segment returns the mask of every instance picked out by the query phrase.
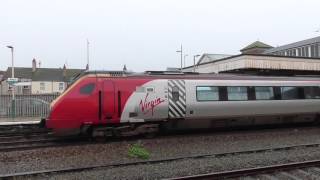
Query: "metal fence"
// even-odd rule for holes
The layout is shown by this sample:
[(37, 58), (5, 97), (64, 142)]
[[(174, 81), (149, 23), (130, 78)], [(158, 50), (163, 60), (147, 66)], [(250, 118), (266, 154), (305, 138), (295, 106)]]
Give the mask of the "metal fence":
[(0, 118), (8, 118), (13, 116), (18, 117), (46, 117), (48, 114), (50, 110), (50, 104), (54, 99), (58, 97), (58, 94), (43, 94), (39, 95), (16, 95), (14, 103), (14, 107), (12, 101), (12, 96), (10, 95), (0, 95)]

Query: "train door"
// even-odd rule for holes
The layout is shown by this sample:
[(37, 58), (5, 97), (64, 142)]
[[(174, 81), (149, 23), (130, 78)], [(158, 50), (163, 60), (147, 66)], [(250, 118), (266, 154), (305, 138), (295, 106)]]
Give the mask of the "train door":
[(102, 108), (100, 117), (100, 121), (103, 123), (111, 123), (115, 118), (116, 117), (115, 112), (115, 89), (114, 82), (110, 80), (106, 80), (103, 82), (102, 97), (102, 103), (100, 107)]
[(186, 115), (186, 97), (185, 80), (168, 80), (168, 88), (169, 102), (169, 106), (168, 115), (169, 119), (184, 119)]

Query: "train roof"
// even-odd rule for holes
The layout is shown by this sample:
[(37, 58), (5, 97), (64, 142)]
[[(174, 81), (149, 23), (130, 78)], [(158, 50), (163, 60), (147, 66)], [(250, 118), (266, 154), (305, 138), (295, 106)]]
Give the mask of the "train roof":
[(85, 71), (77, 76), (75, 80), (83, 76), (88, 75), (95, 75), (101, 77), (111, 77), (115, 78), (119, 77), (134, 78), (141, 78), (168, 79), (202, 79), (209, 80), (207, 79), (216, 80), (267, 80), (300, 81), (311, 81), (320, 80), (320, 76), (311, 75), (287, 76), (261, 76), (255, 75), (239, 74), (223, 73), (219, 74), (211, 73), (200, 73), (188, 72), (166, 71), (146, 71), (141, 73), (121, 71)]

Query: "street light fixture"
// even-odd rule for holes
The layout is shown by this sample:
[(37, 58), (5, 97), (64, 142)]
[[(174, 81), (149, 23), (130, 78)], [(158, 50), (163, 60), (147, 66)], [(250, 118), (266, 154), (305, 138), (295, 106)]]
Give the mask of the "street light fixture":
[(194, 55), (193, 58), (194, 61), (193, 66), (193, 70), (195, 73), (195, 61), (196, 57), (197, 57), (201, 56), (198, 54), (196, 55)]
[[(12, 97), (12, 116), (14, 119), (15, 115), (15, 89), (13, 84), (11, 85)], [(7, 46), (7, 48), (11, 49), (11, 57), (12, 65), (11, 69), (12, 73), (12, 78), (14, 78), (14, 47), (12, 46)]]
[(181, 46), (180, 50), (175, 51), (178, 53), (180, 53), (181, 69), (179, 70), (182, 71), (182, 64), (183, 58), (183, 54), (182, 43)]

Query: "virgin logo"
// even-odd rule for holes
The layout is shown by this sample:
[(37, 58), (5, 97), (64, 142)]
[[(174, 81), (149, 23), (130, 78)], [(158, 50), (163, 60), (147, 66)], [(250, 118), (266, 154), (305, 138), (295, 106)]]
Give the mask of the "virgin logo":
[(149, 113), (151, 111), (152, 113), (152, 117), (154, 113), (154, 108), (163, 102), (164, 102), (164, 100), (160, 98), (156, 98), (152, 100), (148, 100), (148, 97), (149, 93), (147, 93), (143, 102), (142, 98), (139, 105), (139, 106), (142, 112), (145, 114)]

